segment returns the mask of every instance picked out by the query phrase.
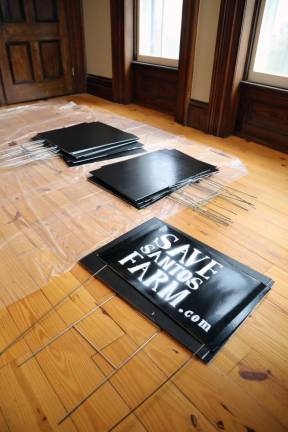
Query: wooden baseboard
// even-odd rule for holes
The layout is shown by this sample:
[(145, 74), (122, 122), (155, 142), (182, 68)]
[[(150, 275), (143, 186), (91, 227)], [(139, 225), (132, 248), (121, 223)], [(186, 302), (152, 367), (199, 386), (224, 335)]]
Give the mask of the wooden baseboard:
[(236, 128), (236, 134), (244, 138), (255, 141), (281, 151), (288, 153), (288, 115), (287, 111), (288, 101), (288, 91), (283, 89), (274, 88), (253, 83), (245, 82), (241, 82), (240, 91), (240, 100)]
[(207, 132), (208, 107), (208, 103), (191, 99), (189, 104), (188, 113), (187, 125), (193, 128), (201, 130)]
[(87, 93), (106, 99), (111, 100), (113, 100), (112, 85), (112, 79), (110, 78), (103, 77), (90, 74), (88, 74), (87, 77)]
[(174, 114), (176, 105), (177, 95), (177, 90), (178, 70), (175, 68), (159, 65), (155, 65), (134, 61), (132, 64), (134, 83), (134, 100), (137, 104), (151, 107), (157, 110)]

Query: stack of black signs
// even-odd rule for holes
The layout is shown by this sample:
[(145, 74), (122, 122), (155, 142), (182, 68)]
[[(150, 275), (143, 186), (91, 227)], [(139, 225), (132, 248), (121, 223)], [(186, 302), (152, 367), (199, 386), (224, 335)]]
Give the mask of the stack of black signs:
[(91, 172), (92, 175), (89, 180), (106, 188), (127, 201), (137, 208), (144, 208), (174, 191), (190, 183), (198, 181), (202, 178), (211, 175), (217, 171), (216, 167), (187, 155), (175, 149), (164, 149), (160, 150), (105, 166)]
[(156, 218), (153, 218), (103, 247), (83, 258), (80, 263), (96, 277), (109, 286), (127, 301), (207, 363), (211, 359), (248, 316), (273, 285), (273, 281), (269, 278), (208, 246)]
[(121, 130), (100, 122), (94, 122), (90, 123), (81, 123), (68, 127), (39, 133), (33, 140), (44, 140), (47, 145), (56, 148), (69, 166), (73, 166), (119, 157), (127, 156), (132, 154), (143, 153), (143, 144), (139, 143), (139, 138), (135, 135)]

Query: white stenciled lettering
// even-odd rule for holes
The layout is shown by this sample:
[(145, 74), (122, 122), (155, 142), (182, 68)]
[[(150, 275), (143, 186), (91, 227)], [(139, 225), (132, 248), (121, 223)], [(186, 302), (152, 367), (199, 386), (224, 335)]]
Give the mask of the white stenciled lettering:
[(203, 282), (203, 280), (199, 278), (195, 277), (193, 278), (187, 282), (186, 283), (187, 286), (192, 290), (197, 290), (199, 287)]
[[(177, 242), (179, 240), (178, 237), (172, 234), (163, 234), (162, 236), (158, 237), (157, 237), (149, 244), (145, 245), (140, 248), (140, 250), (143, 254), (147, 255), (156, 250), (156, 249), (167, 250), (171, 248), (172, 244), (173, 243)], [(170, 242), (169, 238), (170, 239), (172, 240)]]
[(163, 268), (163, 270), (168, 271), (172, 268), (175, 263), (175, 261), (173, 259), (166, 255), (165, 257), (161, 259), (158, 263), (159, 267)]
[(200, 327), (206, 332), (208, 332), (210, 330), (211, 326), (208, 322), (203, 319), (202, 319), (198, 325)]
[(128, 268), (128, 271), (133, 274), (139, 272), (141, 272), (140, 276), (138, 276), (138, 280), (142, 282), (143, 280), (143, 278), (147, 271), (150, 266), (151, 263), (149, 262), (145, 262), (143, 263), (133, 267)]
[(177, 276), (177, 280), (180, 282), (185, 283), (190, 279), (191, 279), (193, 275), (192, 274), (189, 270), (185, 269), (182, 269), (178, 272)]
[(175, 276), (178, 271), (183, 269), (183, 267), (179, 264), (176, 262), (175, 262), (173, 267), (170, 269), (168, 273), (172, 276)]
[(140, 248), (140, 251), (144, 254), (148, 254), (152, 252), (156, 249), (156, 246), (153, 244), (147, 244), (149, 245), (145, 245)]
[[(204, 331), (208, 332), (211, 327), (211, 326), (208, 322), (203, 319), (200, 318), (201, 317), (193, 311), (192, 310), (188, 310), (184, 312), (185, 319), (186, 318), (188, 318), (191, 322), (196, 323), (198, 323), (197, 325), (203, 329)], [(179, 309), (179, 312), (182, 313), (183, 311), (183, 309)], [(202, 320), (199, 322), (200, 319)]]
[(162, 251), (158, 250), (160, 251), (153, 252), (148, 255), (149, 258), (153, 258), (153, 261), (157, 263), (158, 263), (158, 259), (159, 259), (162, 253)]
[(180, 263), (184, 265), (187, 253), (188, 253), (190, 245), (188, 244), (184, 245), (182, 245), (174, 248), (167, 252), (168, 255), (174, 257), (177, 255), (181, 255), (181, 257), (179, 260)]
[(189, 310), (187, 310), (184, 314), (186, 318), (190, 318), (193, 314), (193, 311)]
[(173, 307), (175, 307), (189, 295), (191, 294), (189, 290), (187, 289), (177, 292), (175, 292), (178, 287), (178, 283), (176, 281), (172, 281), (169, 285), (157, 292), (157, 295), (165, 301), (170, 303), (169, 304)]
[[(203, 253), (199, 250), (197, 248), (193, 248), (193, 251), (187, 259), (187, 256), (191, 246), (189, 244), (185, 244), (172, 249), (166, 253), (173, 257), (174, 257), (181, 254), (181, 257), (178, 261), (186, 267), (189, 267), (193, 265), (201, 262), (205, 260), (210, 259), (207, 255), (203, 256)], [(198, 257), (201, 256), (202, 254), (202, 257)]]
[(156, 292), (160, 283), (165, 283), (169, 281), (169, 276), (164, 272), (160, 269), (157, 269), (157, 271), (143, 282), (143, 284), (147, 287), (152, 287), (152, 291), (154, 291)]
[(200, 270), (195, 272), (201, 276), (205, 279), (207, 280), (210, 279), (210, 276), (206, 276), (205, 274), (209, 271), (211, 271), (211, 273), (215, 275), (217, 272), (217, 270), (214, 270), (213, 267), (218, 266), (221, 268), (223, 268), (223, 265), (219, 263), (213, 259), (212, 259), (210, 263), (209, 263)]
[(199, 250), (197, 248), (193, 248), (193, 252), (192, 253), (187, 260), (185, 264), (186, 267), (189, 267), (193, 265), (208, 259), (210, 259), (210, 257), (206, 255), (203, 257), (199, 259), (199, 255), (203, 255), (203, 253)]
[(121, 265), (123, 265), (130, 261), (130, 262), (135, 263), (136, 261), (136, 257), (141, 257), (139, 258), (143, 259), (143, 256), (136, 251), (133, 251), (132, 253), (122, 259), (118, 261)]
[(177, 242), (179, 240), (178, 237), (172, 234), (163, 234), (162, 237), (161, 235), (159, 240), (158, 236), (155, 240), (156, 245), (161, 249), (167, 250), (171, 248), (172, 244), (169, 238), (173, 240), (173, 243)]

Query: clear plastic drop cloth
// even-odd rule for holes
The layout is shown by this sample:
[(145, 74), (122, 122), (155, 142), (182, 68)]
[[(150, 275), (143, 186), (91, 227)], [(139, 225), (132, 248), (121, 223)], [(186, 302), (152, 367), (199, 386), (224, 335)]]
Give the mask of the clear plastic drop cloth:
[[(152, 217), (166, 218), (183, 209), (183, 205), (168, 197), (161, 200), (146, 209), (138, 210), (107, 191), (87, 181), (89, 171), (116, 161), (116, 159), (69, 168), (61, 158), (37, 161), (21, 166), (0, 169), (0, 306), (7, 306), (44, 286), (50, 278), (69, 270), (83, 256)], [(54, 129), (82, 122), (100, 121), (138, 135), (147, 152), (164, 148), (176, 148), (190, 155), (218, 166), (221, 171), (213, 177), (224, 184), (229, 184), (247, 173), (240, 160), (218, 150), (204, 146), (145, 124), (99, 109), (55, 99), (54, 100), (0, 110), (0, 147), (1, 151), (27, 142), (40, 131)], [(200, 201), (213, 195), (213, 191), (206, 185), (201, 191), (195, 186), (195, 197)], [(193, 186), (188, 186), (189, 190), (193, 192)]]

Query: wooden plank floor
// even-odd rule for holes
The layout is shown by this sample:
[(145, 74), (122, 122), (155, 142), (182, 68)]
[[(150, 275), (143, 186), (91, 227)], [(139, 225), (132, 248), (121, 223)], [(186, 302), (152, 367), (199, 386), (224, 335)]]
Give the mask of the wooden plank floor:
[[(87, 95), (69, 97), (77, 102), (101, 107), (118, 114), (153, 125), (162, 129), (223, 150), (241, 158), (250, 173), (234, 185), (258, 196), (256, 210), (240, 213), (230, 227), (219, 227), (187, 209), (169, 219), (170, 223), (227, 254), (272, 277), (277, 282), (267, 297), (209, 365), (204, 365), (177, 343), (157, 328), (115, 295), (109, 288), (93, 279), (77, 264), (70, 272), (53, 279), (42, 290), (38, 290), (5, 308), (0, 308), (0, 351), (32, 325), (28, 331), (0, 355), (0, 432), (33, 432), (40, 431), (91, 432), (113, 430), (118, 432), (137, 431), (201, 431), (278, 432), (288, 430), (288, 287), (288, 199), (288, 159), (286, 155), (236, 137), (221, 139), (175, 124), (171, 116), (133, 105), (122, 106)], [(51, 312), (51, 308), (72, 291), (71, 295)], [(3, 281), (0, 273), (0, 281), (8, 287), (14, 278)], [(19, 271), (27, 272), (23, 264), (18, 263)]]

